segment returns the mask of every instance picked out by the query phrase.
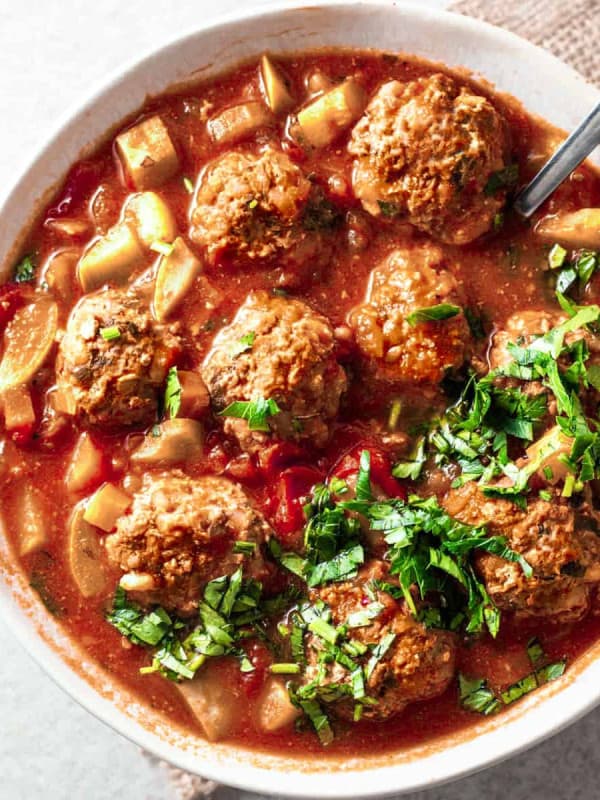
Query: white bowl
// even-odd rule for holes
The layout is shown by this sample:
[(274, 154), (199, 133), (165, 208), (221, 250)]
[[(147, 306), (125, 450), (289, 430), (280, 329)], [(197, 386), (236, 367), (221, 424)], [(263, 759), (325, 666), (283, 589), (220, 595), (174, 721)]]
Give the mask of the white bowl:
[[(285, 51), (329, 45), (377, 48), (405, 52), (480, 72), (497, 87), (518, 97), (530, 110), (567, 129), (574, 126), (599, 98), (599, 92), (552, 56), (513, 35), (468, 18), (392, 2), (351, 3), (331, 2), (308, 8), (282, 7), (241, 14), (178, 39), (114, 77), (57, 128), (0, 207), (0, 259), (5, 275), (28, 222), (70, 165), (120, 120), (140, 106), (146, 97), (193, 76), (203, 77), (265, 49)], [(250, 752), (225, 744), (210, 744), (177, 729), (137, 701), (77, 649), (45, 611), (13, 563), (4, 538), (0, 536), (0, 607), (16, 636), (59, 685), (98, 718), (154, 754), (182, 768), (231, 785), (255, 791), (316, 798), (377, 796), (423, 789), (482, 768), (507, 757), (558, 731), (591, 709), (600, 699), (600, 645), (592, 650), (555, 685), (545, 687), (498, 719), (481, 723), (464, 735), (445, 739), (432, 746), (376, 757), (332, 762), (325, 756), (300, 759)]]

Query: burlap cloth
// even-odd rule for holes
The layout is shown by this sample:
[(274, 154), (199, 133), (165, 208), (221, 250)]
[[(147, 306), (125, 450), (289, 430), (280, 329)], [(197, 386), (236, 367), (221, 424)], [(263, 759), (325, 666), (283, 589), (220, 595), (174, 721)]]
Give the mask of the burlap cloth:
[[(450, 4), (450, 10), (481, 19), (512, 31), (547, 49), (576, 69), (590, 81), (600, 84), (600, 0), (459, 0)], [(211, 797), (217, 787), (216, 783), (183, 772), (166, 764), (158, 762), (167, 772), (173, 791), (173, 800), (198, 800)]]

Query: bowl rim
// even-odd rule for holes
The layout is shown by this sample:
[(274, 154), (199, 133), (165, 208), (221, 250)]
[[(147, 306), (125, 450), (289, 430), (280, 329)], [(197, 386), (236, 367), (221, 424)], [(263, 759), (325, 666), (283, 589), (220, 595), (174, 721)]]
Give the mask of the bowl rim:
[[(512, 717), (484, 736), (475, 736), (459, 746), (475, 751), (478, 756), (464, 762), (460, 758), (438, 759), (432, 774), (424, 775), (430, 760), (456, 750), (451, 747), (423, 759), (417, 758), (413, 764), (423, 764), (420, 768), (407, 772), (408, 764), (368, 766), (356, 771), (308, 772), (270, 769), (250, 764), (231, 772), (231, 764), (218, 762), (193, 763), (183, 750), (163, 740), (102, 697), (96, 688), (78, 674), (40, 634), (21, 604), (11, 601), (9, 588), (0, 584), (0, 611), (10, 630), (33, 659), (62, 690), (95, 717), (123, 736), (156, 756), (182, 769), (241, 789), (293, 797), (333, 798), (338, 797), (380, 797), (431, 788), (477, 772), (531, 747), (575, 722), (600, 703), (600, 658), (596, 658), (573, 675), (564, 688), (540, 699), (533, 709), (528, 708), (513, 722)], [(80, 95), (49, 129), (24, 166), (17, 167), (0, 199), (0, 224), (16, 192), (64, 135), (66, 129), (79, 118), (89, 113), (120, 84), (129, 81), (133, 73), (143, 69), (160, 55), (164, 55), (201, 35), (205, 36), (228, 28), (282, 13), (306, 10), (344, 8), (350, 11), (372, 6), (385, 10), (419, 16), (424, 20), (442, 20), (449, 30), (460, 29), (471, 35), (485, 33), (502, 45), (534, 54), (537, 61), (587, 88), (591, 97), (600, 97), (600, 93), (574, 70), (549, 53), (512, 33), (479, 20), (448, 11), (425, 7), (415, 2), (397, 2), (391, 0), (330, 0), (306, 4), (296, 1), (277, 0), (216, 17), (207, 24), (157, 43), (140, 56), (134, 57)], [(505, 743), (496, 750), (477, 747), (477, 743), (504, 730), (514, 731), (524, 717), (532, 719), (541, 706), (548, 709), (542, 725), (526, 732), (520, 726), (518, 735), (502, 737)], [(22, 231), (26, 230), (43, 201), (39, 199), (23, 218)], [(280, 785), (283, 776), (293, 776), (296, 780)], [(335, 785), (331, 773), (337, 774), (340, 785)], [(559, 696), (570, 703), (556, 704)], [(590, 675), (595, 663), (597, 676)]]

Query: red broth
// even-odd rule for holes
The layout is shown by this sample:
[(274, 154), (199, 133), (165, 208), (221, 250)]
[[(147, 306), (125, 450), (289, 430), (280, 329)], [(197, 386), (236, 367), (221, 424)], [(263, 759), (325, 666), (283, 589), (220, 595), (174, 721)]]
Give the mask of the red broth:
[[(20, 519), (19, 494), (24, 482), (43, 488), (46, 541), (42, 548), (19, 560), (33, 587), (65, 629), (95, 661), (166, 718), (201, 735), (201, 729), (172, 683), (157, 675), (141, 675), (139, 670), (150, 662), (146, 650), (127, 643), (105, 619), (120, 573), (113, 567), (104, 593), (84, 599), (74, 583), (67, 556), (67, 529), (72, 507), (86, 495), (67, 492), (64, 477), (81, 426), (72, 420), (55, 432), (41, 421), (49, 390), (54, 384), (53, 352), (30, 385), (37, 419), (35, 431), (11, 436), (1, 431), (5, 447), (0, 475), (0, 500), (15, 553), (19, 552)], [(324, 149), (305, 151), (288, 138), (281, 117), (273, 128), (245, 140), (244, 147), (250, 151), (277, 140), (345, 215), (330, 262), (315, 283), (305, 283), (292, 293), (329, 318), (333, 326), (344, 326), (350, 309), (363, 300), (371, 271), (394, 247), (425, 242), (428, 236), (402, 225), (371, 217), (366, 226), (367, 247), (353, 249), (352, 238), (362, 234), (352, 223), (353, 216), (364, 222), (351, 189), (351, 158), (347, 152), (347, 131)], [(307, 469), (289, 479), (309, 486), (329, 474), (344, 453), (373, 442), (385, 452), (385, 447), (373, 439), (371, 420), (384, 421), (398, 389), (392, 384), (371, 384), (357, 376), (350, 388), (328, 446), (323, 450), (285, 451), (262, 471), (243, 458), (214, 421), (209, 423), (204, 458), (183, 467), (191, 477), (222, 472), (238, 478), (285, 542), (292, 540), (302, 517), (298, 496), (284, 499), (280, 473), (293, 468)], [(556, 310), (556, 303), (548, 282), (546, 245), (533, 235), (531, 226), (509, 214), (502, 229), (463, 246), (439, 245), (464, 289), (470, 307), (499, 328), (513, 311), (531, 308)], [(234, 70), (184, 91), (151, 99), (129, 122), (159, 113), (177, 146), (182, 170), (156, 190), (174, 212), (179, 231), (187, 232), (191, 197), (181, 176), (194, 180), (204, 165), (227, 147), (213, 144), (206, 132), (206, 114), (260, 96), (257, 61), (251, 61)], [(130, 190), (111, 139), (84, 162), (74, 165), (45, 212), (31, 230), (24, 248), (39, 266), (67, 242), (48, 220), (84, 220), (88, 230), (71, 242), (82, 250), (93, 237), (89, 208), (96, 209), (97, 232), (102, 233), (119, 220), (122, 206)], [(591, 613), (576, 624), (562, 626), (505, 620), (495, 641), (488, 636), (459, 643), (459, 668), (467, 674), (487, 677), (492, 688), (501, 690), (528, 672), (525, 644), (535, 634), (551, 659), (577, 660), (600, 636), (600, 619)], [(340, 725), (327, 753), (347, 755), (394, 752), (468, 727), (480, 718), (461, 707), (454, 681), (442, 696), (412, 705), (391, 720)], [(205, 278), (215, 292), (215, 308), (208, 310), (192, 291), (177, 313), (185, 333), (185, 369), (198, 368), (218, 331), (229, 322), (251, 289), (272, 289), (274, 277), (270, 270), (239, 270), (219, 266), (206, 270)], [(334, 51), (280, 58), (294, 97), (306, 97), (306, 76), (318, 70), (334, 81), (351, 74), (358, 75), (369, 95), (385, 80), (408, 81), (440, 70), (424, 61), (371, 52)], [(285, 728), (269, 735), (253, 724), (253, 704), (264, 676), (264, 657), (259, 648), (250, 655), (258, 667), (250, 677), (240, 674), (237, 664), (226, 659), (214, 666), (239, 698), (240, 724), (231, 739), (244, 746), (289, 754), (323, 751), (310, 726)], [(477, 85), (477, 92), (488, 95), (509, 123), (513, 156), (519, 164), (521, 184), (533, 174), (554, 133), (551, 128), (510, 99), (493, 94), (489, 88)], [(581, 166), (549, 201), (543, 213), (600, 205), (600, 179), (589, 166)], [(92, 437), (104, 454), (107, 480), (119, 483), (128, 471), (128, 456), (143, 431), (108, 433), (96, 430)], [(419, 389), (407, 394), (408, 417), (413, 421), (429, 417), (448, 403), (438, 391), (423, 398)], [(61, 326), (83, 291), (74, 280), (71, 304), (58, 299)], [(593, 283), (585, 301), (599, 299)], [(279, 587), (290, 581), (289, 574), (278, 574)], [(351, 349), (344, 360), (352, 371), (354, 358)], [(14, 289), (15, 296), (28, 291), (26, 283)]]

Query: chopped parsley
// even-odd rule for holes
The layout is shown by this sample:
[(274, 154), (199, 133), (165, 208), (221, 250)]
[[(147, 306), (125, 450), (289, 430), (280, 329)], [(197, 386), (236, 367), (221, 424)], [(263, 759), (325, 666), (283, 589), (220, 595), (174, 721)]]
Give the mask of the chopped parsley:
[(116, 326), (109, 326), (111, 327), (100, 328), (100, 334), (103, 340), (110, 342), (119, 339), (121, 335), (119, 328)]
[(502, 190), (512, 188), (517, 184), (519, 177), (519, 166), (516, 162), (508, 165), (502, 169), (495, 172), (491, 173), (484, 188), (484, 195), (491, 196)]
[(576, 294), (581, 294), (600, 265), (600, 253), (588, 250), (581, 250), (575, 251), (569, 256), (567, 250), (558, 244), (554, 244), (548, 254), (548, 263), (550, 268), (556, 275), (556, 291), (561, 295), (566, 295), (576, 290)]
[(18, 283), (29, 282), (33, 280), (35, 275), (35, 270), (36, 268), (31, 255), (27, 255), (15, 266), (14, 273), (14, 280)]
[(266, 399), (262, 397), (258, 397), (250, 401), (235, 401), (229, 405), (219, 413), (219, 416), (243, 419), (247, 421), (250, 430), (269, 432), (270, 429), (268, 421), (269, 418), (278, 414), (281, 410), (276, 401), (272, 398)]
[(533, 671), (524, 676), (496, 695), (489, 687), (484, 679), (467, 677), (459, 673), (459, 695), (461, 704), (465, 709), (485, 715), (489, 715), (495, 713), (505, 706), (513, 703), (537, 688), (562, 676), (566, 667), (566, 661), (562, 660), (553, 663), (549, 663), (541, 645), (537, 639), (533, 637), (527, 645), (527, 652)]
[(169, 419), (175, 418), (179, 412), (181, 404), (182, 387), (179, 380), (177, 367), (174, 366), (169, 369), (167, 376), (165, 393), (164, 398), (164, 407)]
[(236, 358), (239, 355), (252, 349), (257, 335), (253, 332), (249, 332), (248, 334), (241, 336), (237, 342), (232, 345), (230, 352), (232, 358)]
[(262, 585), (255, 580), (243, 580), (241, 567), (230, 576), (224, 576), (209, 582), (206, 586), (199, 607), (197, 620), (182, 620), (168, 613), (160, 605), (146, 612), (137, 604), (129, 599), (125, 591), (119, 587), (115, 593), (112, 610), (107, 616), (107, 620), (124, 636), (134, 644), (152, 647), (152, 665), (141, 669), (142, 675), (157, 672), (171, 680), (192, 679), (207, 658), (228, 655), (238, 658), (241, 671), (250, 671), (254, 669), (241, 646), (245, 639), (256, 634), (255, 625), (264, 617), (265, 611), (261, 604)]
[(443, 303), (424, 308), (418, 309), (407, 316), (407, 322), (412, 326), (422, 323), (428, 322), (443, 321), (457, 316), (461, 311), (461, 307), (447, 303)]
[(378, 200), (377, 202), (382, 215), (382, 216), (387, 217), (392, 217), (397, 216), (400, 212), (400, 208), (397, 203), (393, 202)]

